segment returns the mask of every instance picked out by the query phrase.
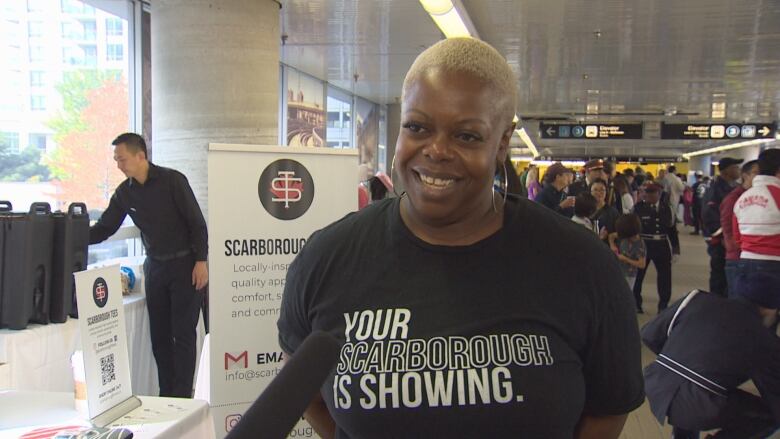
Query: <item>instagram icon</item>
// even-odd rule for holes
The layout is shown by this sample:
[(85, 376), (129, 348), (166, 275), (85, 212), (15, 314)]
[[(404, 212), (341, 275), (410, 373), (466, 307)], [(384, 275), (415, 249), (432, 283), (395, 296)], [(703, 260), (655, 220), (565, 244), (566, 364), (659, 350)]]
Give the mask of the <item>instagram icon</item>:
[(241, 420), (242, 416), (241, 414), (230, 414), (232, 415), (228, 415), (225, 419), (225, 428), (226, 432), (230, 432), (239, 422)]

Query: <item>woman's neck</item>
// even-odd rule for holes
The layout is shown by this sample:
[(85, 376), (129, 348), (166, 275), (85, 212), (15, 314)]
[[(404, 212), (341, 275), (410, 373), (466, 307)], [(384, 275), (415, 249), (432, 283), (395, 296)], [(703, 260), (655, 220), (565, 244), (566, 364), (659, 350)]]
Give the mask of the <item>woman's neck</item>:
[(402, 221), (416, 237), (432, 245), (463, 246), (474, 244), (494, 234), (503, 227), (504, 200), (494, 193), (494, 199), (489, 205), (474, 209), (462, 218), (451, 220), (431, 221), (424, 218), (415, 211), (408, 197), (402, 198), (400, 202), (400, 212)]

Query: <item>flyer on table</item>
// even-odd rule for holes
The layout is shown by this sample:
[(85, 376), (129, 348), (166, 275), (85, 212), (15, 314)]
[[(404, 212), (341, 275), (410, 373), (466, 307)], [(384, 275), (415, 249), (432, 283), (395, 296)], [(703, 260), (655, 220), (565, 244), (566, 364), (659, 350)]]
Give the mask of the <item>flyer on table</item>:
[(79, 316), (79, 324), (85, 368), (89, 417), (93, 418), (131, 397), (132, 393), (126, 333), (119, 264), (75, 273)]

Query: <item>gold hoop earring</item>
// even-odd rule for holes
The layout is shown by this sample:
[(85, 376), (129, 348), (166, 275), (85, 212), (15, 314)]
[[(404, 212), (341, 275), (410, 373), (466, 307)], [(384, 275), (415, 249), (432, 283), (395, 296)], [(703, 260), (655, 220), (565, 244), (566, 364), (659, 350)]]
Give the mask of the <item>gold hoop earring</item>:
[(393, 153), (393, 158), (391, 162), (390, 177), (390, 179), (393, 184), (393, 191), (394, 195), (398, 198), (402, 197), (407, 192), (403, 191), (400, 195), (397, 191), (397, 186), (395, 183), (393, 175), (394, 173), (394, 168), (396, 155), (394, 154)]

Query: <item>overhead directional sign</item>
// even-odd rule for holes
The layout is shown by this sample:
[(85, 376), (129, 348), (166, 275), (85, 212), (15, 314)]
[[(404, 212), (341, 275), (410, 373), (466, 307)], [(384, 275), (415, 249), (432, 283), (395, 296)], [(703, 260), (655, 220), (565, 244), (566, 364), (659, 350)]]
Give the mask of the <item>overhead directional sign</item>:
[(661, 123), (661, 138), (683, 140), (689, 139), (696, 140), (725, 139), (757, 139), (774, 138), (777, 127), (776, 123), (773, 122), (769, 123), (697, 123), (677, 124)]
[(540, 134), (543, 139), (593, 140), (598, 139), (602, 140), (607, 139), (642, 139), (643, 135), (643, 123), (619, 123), (615, 124), (609, 123), (567, 124), (552, 124), (540, 123)]

